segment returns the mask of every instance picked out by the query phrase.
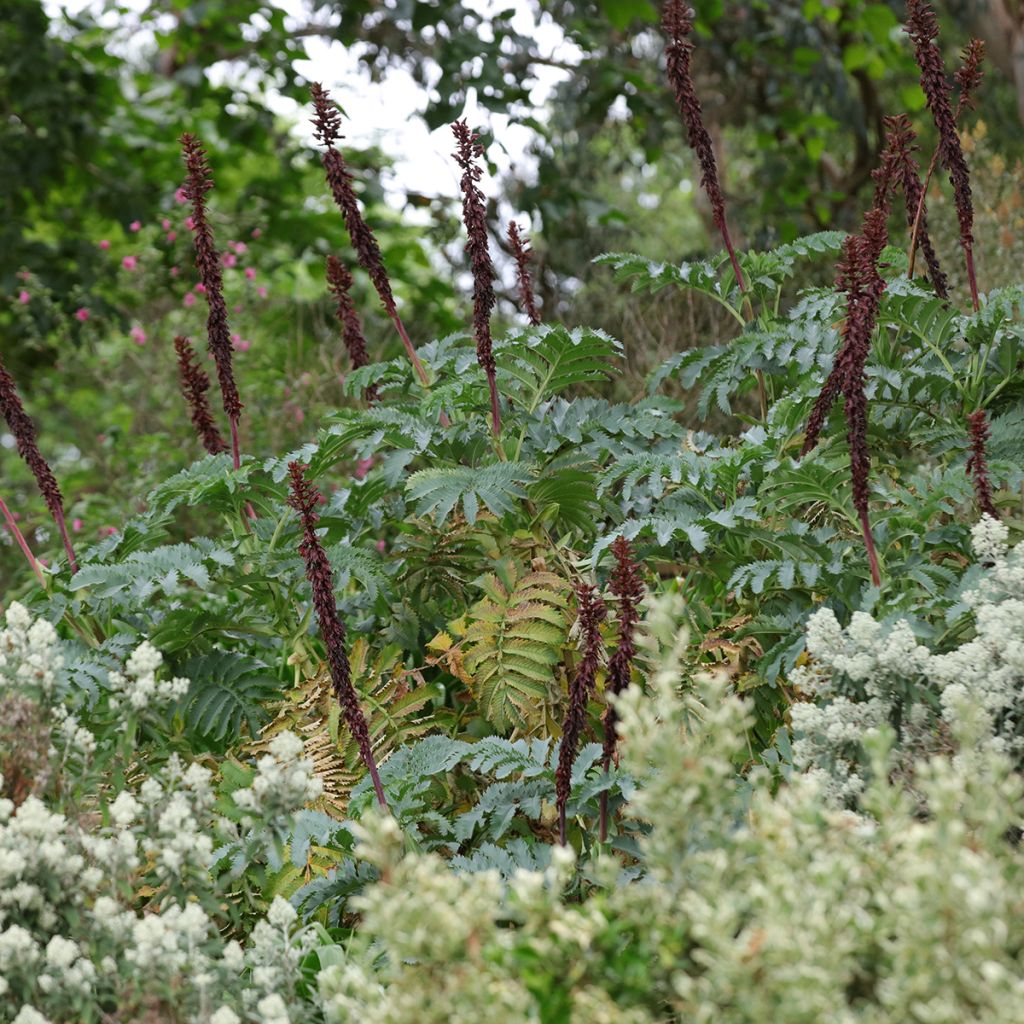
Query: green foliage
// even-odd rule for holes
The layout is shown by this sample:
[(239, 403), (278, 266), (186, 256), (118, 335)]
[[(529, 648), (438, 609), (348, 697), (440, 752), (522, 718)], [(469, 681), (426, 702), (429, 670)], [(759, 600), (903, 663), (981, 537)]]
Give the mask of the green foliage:
[(561, 648), (566, 639), (569, 584), (552, 572), (528, 572), (520, 576), (512, 565), (506, 573), (489, 575), (480, 581), (485, 597), (468, 610), (465, 634), (464, 666), (484, 718), (498, 729), (532, 732), (542, 725), (550, 708), (558, 699), (556, 669), (561, 659)]

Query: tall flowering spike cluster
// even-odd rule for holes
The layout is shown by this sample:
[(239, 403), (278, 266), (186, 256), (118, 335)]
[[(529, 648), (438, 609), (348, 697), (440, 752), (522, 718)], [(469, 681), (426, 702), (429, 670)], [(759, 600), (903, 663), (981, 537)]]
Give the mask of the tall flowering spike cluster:
[(954, 77), (960, 92), (955, 115), (958, 119), (964, 109), (974, 109), (974, 97), (984, 77), (982, 66), (985, 54), (985, 45), (983, 41), (974, 38), (964, 49), (961, 56), (961, 65)]
[(240, 463), (238, 424), (242, 406), (234, 375), (227, 309), (224, 297), (220, 257), (215, 244), (206, 209), (206, 193), (213, 188), (213, 181), (205, 150), (198, 138), (187, 133), (180, 138), (187, 171), (183, 192), (192, 205), (192, 226), (196, 265), (204, 288), (209, 310), (207, 323), (208, 345), (215, 362), (224, 410), (229, 419), (234, 467), (238, 468)]
[(575, 676), (570, 686), (569, 704), (563, 724), (562, 737), (556, 774), (556, 801), (559, 818), (559, 832), (561, 845), (566, 844), (566, 807), (571, 789), (571, 775), (586, 717), (587, 704), (595, 689), (596, 673), (600, 663), (602, 645), (599, 626), (607, 616), (606, 606), (592, 586), (580, 583), (576, 590), (583, 654)]
[[(974, 308), (980, 308), (973, 256), (973, 206), (969, 174), (956, 126), (956, 117), (952, 107), (944, 60), (937, 44), (938, 26), (935, 14), (927, 0), (907, 0), (907, 29), (914, 44), (915, 58), (920, 69), (920, 82), (939, 135), (939, 160), (950, 176), (959, 223), (961, 245), (964, 251), (968, 279)], [(978, 55), (973, 69), (964, 68), (967, 84), (973, 88), (980, 79), (980, 52), (968, 51)]]
[(175, 337), (174, 342), (178, 365), (181, 390), (190, 409), (192, 423), (200, 440), (208, 453), (217, 454), (228, 450), (228, 445), (222, 437), (215, 423), (206, 395), (210, 387), (210, 378), (199, 364), (197, 355), (188, 338), (179, 335)]
[[(606, 696), (617, 696), (630, 684), (632, 664), (636, 653), (635, 634), (640, 618), (640, 603), (644, 597), (645, 589), (629, 542), (621, 535), (610, 547), (615, 560), (615, 566), (611, 574), (610, 589), (619, 600), (619, 635), (618, 646), (609, 661), (606, 688)], [(603, 716), (604, 734), (602, 758), (603, 768), (607, 772), (616, 753), (618, 737), (617, 714), (613, 703), (609, 702)], [(602, 842), (607, 838), (608, 794), (606, 790), (601, 796), (599, 837)]]
[(840, 393), (844, 397), (854, 505), (860, 520), (873, 583), (880, 585), (880, 573), (868, 516), (870, 460), (867, 444), (867, 398), (865, 392), (865, 371), (884, 283), (878, 271), (878, 261), (887, 241), (886, 223), (891, 195), (891, 181), (882, 167), (876, 192), (876, 204), (864, 218), (862, 234), (845, 238), (838, 270), (837, 286), (847, 293), (847, 313), (843, 327), (843, 339), (833, 367), (811, 411), (801, 456), (816, 446), (830, 408)]
[[(16, 443), (17, 451), (28, 466), (36, 480), (38, 488), (61, 535), (72, 573), (77, 572), (77, 563), (66, 525), (62, 495), (56, 479), (49, 465), (39, 450), (34, 424), (24, 409), (14, 379), (0, 357), (0, 410)], [(35, 567), (33, 558), (30, 563)]]
[(335, 202), (341, 213), (360, 264), (370, 277), (388, 316), (394, 324), (419, 379), (425, 386), (429, 382), (426, 372), (413, 346), (399, 315), (379, 245), (373, 232), (363, 219), (353, 187), (353, 177), (335, 144), (342, 138), (340, 113), (327, 91), (318, 83), (313, 83), (310, 88), (315, 113), (313, 120), (315, 138), (325, 147), (322, 159), (326, 180)]
[(458, 145), (454, 156), (463, 172), (461, 179), (463, 217), (467, 233), (466, 251), (470, 258), (474, 281), (474, 314), (473, 319), (478, 361), (485, 372), (491, 396), (492, 428), (495, 438), (500, 434), (500, 411), (490, 325), (490, 316), (496, 301), (493, 285), (495, 275), (488, 245), (484, 197), (477, 184), (482, 176), (482, 170), (477, 162), (484, 154), (476, 133), (472, 132), (465, 121), (456, 121), (451, 127)]
[(1000, 518), (993, 501), (993, 490), (989, 474), (987, 458), (987, 444), (991, 434), (984, 409), (979, 409), (968, 416), (970, 447), (971, 453), (966, 464), (966, 468), (971, 477), (979, 510), (995, 519)]
[(351, 678), (351, 671), (346, 648), (346, 630), (336, 608), (330, 563), (315, 531), (320, 493), (306, 477), (304, 464), (294, 461), (289, 464), (290, 490), (289, 504), (298, 513), (303, 529), (303, 538), (299, 550), (305, 562), (307, 578), (312, 586), (313, 601), (326, 651), (335, 694), (349, 729), (355, 739), (372, 781), (379, 805), (387, 811), (387, 804), (372, 750), (367, 723)]
[(694, 11), (681, 0), (669, 0), (664, 9), (662, 23), (663, 30), (668, 40), (665, 51), (667, 76), (674, 91), (676, 102), (687, 131), (689, 145), (696, 154), (702, 170), (701, 182), (711, 206), (715, 225), (719, 229), (741, 291), (746, 291), (746, 285), (732, 244), (726, 217), (724, 196), (720, 185), (712, 141), (703, 121), (701, 104), (693, 83), (691, 69), (691, 58), (694, 47), (689, 38), (694, 22)]
[(508, 224), (507, 236), (516, 265), (518, 287), (523, 307), (530, 321), (531, 325), (536, 326), (542, 322), (536, 303), (529, 267), (533, 254), (526, 236), (521, 235), (517, 224), (513, 221)]
[[(351, 296), (353, 278), (347, 267), (332, 253), (326, 259), (326, 275), (329, 289), (336, 300), (336, 315), (342, 330), (342, 338), (353, 368), (357, 369), (369, 364), (366, 342), (360, 319)], [(371, 403), (379, 398), (375, 387), (370, 387), (364, 390), (364, 398)]]
[(922, 184), (914, 154), (917, 150), (916, 136), (907, 114), (885, 117), (886, 145), (882, 156), (883, 166), (888, 177), (903, 193), (908, 227), (916, 234), (916, 242), (920, 247), (928, 268), (928, 275), (936, 294), (943, 298), (949, 298), (948, 280), (941, 266), (928, 230), (928, 219), (924, 185)]

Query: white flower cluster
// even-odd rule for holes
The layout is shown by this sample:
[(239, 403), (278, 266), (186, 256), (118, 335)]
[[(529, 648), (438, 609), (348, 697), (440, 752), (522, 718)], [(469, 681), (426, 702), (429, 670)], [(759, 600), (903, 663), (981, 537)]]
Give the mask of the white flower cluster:
[[(96, 753), (98, 740), (85, 724), (93, 710), (70, 712), (59, 696), (66, 690), (56, 633), (48, 622), (32, 622), (24, 608), (12, 604), (0, 640), (0, 697), (7, 688), (36, 707), (42, 721), (53, 720), (53, 744), (64, 749), (62, 785), (14, 800), (0, 798), (0, 1021), (32, 1024), (100, 1018), (80, 1008), (114, 1004), (131, 1014), (136, 1000), (156, 1006), (173, 997), (177, 1019), (196, 1024), (306, 1024), (315, 1013), (308, 1000), (288, 1005), (280, 993), (293, 991), (313, 932), (296, 931), (297, 914), (287, 901), (276, 897), (265, 920), (256, 923), (246, 948), (217, 934), (224, 922), (212, 916), (225, 899), (210, 872), (216, 837), (237, 838), (237, 826), (214, 811), (213, 772), (198, 763), (186, 764), (175, 754), (151, 767), (141, 751), (131, 773), (143, 773), (140, 785), (128, 787), (101, 771), (81, 772), (81, 764)], [(289, 813), (321, 791), (310, 762), (301, 760), (302, 742), (289, 733), (271, 743), (271, 754), (262, 760), (249, 798), (264, 820), (285, 804)], [(116, 705), (138, 711), (181, 695), (189, 685), (187, 680), (157, 681), (162, 658), (150, 643), (142, 643), (127, 660), (123, 673), (111, 673)], [(151, 896), (141, 912), (132, 907), (142, 890)]]
[(0, 690), (6, 685), (38, 691), (48, 696), (53, 690), (64, 661), (59, 649), (59, 641), (53, 625), (44, 619), (32, 620), (27, 610), (19, 602), (12, 602), (6, 613), (6, 628), (0, 631)]
[(188, 680), (180, 677), (158, 682), (156, 675), (163, 661), (162, 655), (149, 641), (143, 641), (127, 659), (124, 673), (109, 672), (109, 683), (116, 696), (111, 702), (115, 708), (122, 699), (134, 710), (142, 710), (158, 702), (165, 703), (177, 700), (187, 692), (190, 684)]
[[(163, 782), (153, 777), (146, 779), (139, 791), (147, 822), (142, 846), (161, 877), (170, 880), (181, 880), (189, 870), (200, 877), (205, 875), (213, 853), (214, 843), (211, 834), (211, 810), (214, 799), (211, 783), (212, 775), (209, 769), (195, 763), (184, 769), (176, 754), (171, 756), (165, 769)], [(122, 818), (138, 814), (142, 808), (123, 792), (118, 799), (125, 799), (122, 807), (116, 809)]]
[(289, 731), (281, 731), (273, 737), (268, 746), (269, 752), (258, 759), (256, 775), (251, 786), (235, 791), (233, 796), (237, 806), (253, 815), (268, 817), (291, 814), (322, 794), (323, 782), (315, 773), (312, 760), (301, 757), (305, 747), (300, 737)]
[(821, 608), (807, 621), (806, 646), (813, 663), (792, 673), (791, 681), (817, 702), (797, 704), (790, 711), (795, 734), (794, 757), (798, 766), (823, 772), (833, 796), (854, 797), (864, 785), (856, 766), (860, 744), (877, 727), (892, 720), (897, 709), (903, 721), (905, 747), (913, 747), (913, 736), (935, 734), (926, 699), (914, 700), (915, 694), (938, 696), (945, 725), (971, 743), (980, 742), (1019, 757), (1024, 751), (1021, 717), (1024, 712), (1024, 552), (1007, 552), (1005, 525), (985, 515), (973, 530), (974, 550), (986, 566), (979, 586), (963, 595), (975, 618), (976, 638), (947, 653), (935, 654), (917, 642), (908, 623), (901, 620), (888, 630), (866, 613), (855, 612), (847, 629), (842, 629), (831, 609)]

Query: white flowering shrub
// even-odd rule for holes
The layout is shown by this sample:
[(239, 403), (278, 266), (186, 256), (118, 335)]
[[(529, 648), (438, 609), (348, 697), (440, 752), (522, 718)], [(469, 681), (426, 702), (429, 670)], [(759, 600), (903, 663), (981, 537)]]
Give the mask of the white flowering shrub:
[[(915, 758), (910, 774), (892, 772), (895, 734), (886, 709), (854, 734), (834, 729), (834, 742), (860, 744), (870, 768), (861, 777), (856, 812), (838, 805), (831, 777), (818, 770), (782, 782), (764, 765), (739, 774), (749, 759), (747, 706), (715, 679), (688, 681), (680, 608), (664, 601), (651, 606), (644, 641), (651, 667), (646, 690), (630, 687), (619, 699), (623, 768), (637, 783), (624, 813), (638, 826), (626, 860), (609, 847), (590, 851), (587, 861), (556, 845), (546, 865), (500, 874), (458, 868), (443, 846), (427, 851), (392, 818), (369, 813), (349, 826), (357, 835), (355, 866), (368, 881), (345, 904), (344, 927), (329, 932), (281, 897), (256, 913), (246, 891), (272, 892), (276, 881), (260, 864), (262, 836), (286, 837), (295, 811), (320, 787), (300, 740), (281, 732), (249, 774), (225, 791), (213, 767), (174, 753), (151, 757), (141, 743), (119, 773), (106, 757), (119, 740), (102, 732), (78, 739), (77, 730), (91, 731), (88, 707), (74, 710), (77, 747), (88, 784), (60, 785), (77, 770), (55, 739), (53, 784), (0, 801), (0, 1020), (21, 1024), (515, 1024), (515, 1022), (583, 1021), (585, 1024), (1013, 1023), (1024, 995), (1024, 853), (1016, 839), (1024, 819), (1024, 787), (1013, 765), (1014, 745), (998, 732), (1011, 705), (986, 703), (980, 714), (965, 714), (958, 699), (938, 705), (953, 754)], [(888, 704), (901, 680), (899, 665), (919, 665), (926, 677), (936, 660), (898, 629), (887, 632), (860, 617), (849, 631), (816, 618), (821, 644), (832, 643), (835, 668), (873, 688), (866, 703)], [(64, 736), (61, 714), (52, 712), (63, 685), (56, 636), (13, 611), (2, 635), (4, 685), (47, 710), (54, 738)], [(975, 608), (1012, 599), (1016, 556), (996, 552)], [(1008, 668), (1005, 643), (993, 647), (979, 612), (978, 654), (991, 669)], [(159, 665), (148, 651), (124, 677), (154, 679), (151, 695), (160, 694)], [(962, 662), (944, 688), (985, 686)], [(131, 704), (115, 682), (113, 697), (130, 716)]]
[[(226, 918), (226, 883), (235, 883), (238, 871), (219, 880), (210, 873), (217, 849), (244, 850), (247, 869), (261, 849), (249, 830), (286, 829), (290, 815), (319, 790), (298, 738), (282, 732), (258, 765), (252, 786), (234, 793), (235, 815), (218, 813), (211, 769), (156, 746), (126, 745), (125, 725), (178, 698), (188, 687), (187, 679), (160, 680), (161, 654), (145, 642), (128, 657), (123, 672), (110, 672), (109, 689), (94, 706), (71, 709), (61, 701), (63, 661), (56, 632), (43, 620), (32, 622), (21, 605), (11, 605), (0, 639), (0, 699), (28, 702), (51, 731), (44, 762), (54, 769), (38, 792), (22, 784), (15, 793), (0, 774), (0, 1017), (0, 1021), (39, 1022), (147, 1021), (281, 1024), (315, 1019), (313, 1005), (291, 996), (300, 974), (300, 959), (315, 933), (295, 930), (297, 914), (285, 900), (275, 898), (266, 917)], [(5, 767), (24, 760), (15, 738), (0, 731), (0, 756)], [(106, 730), (112, 712), (122, 714), (121, 729)], [(244, 946), (224, 933), (235, 929), (245, 938)]]
[(985, 516), (973, 530), (974, 550), (983, 567), (979, 582), (963, 594), (963, 602), (973, 617), (974, 637), (949, 651), (934, 653), (916, 640), (909, 624), (902, 620), (887, 628), (866, 613), (856, 611), (845, 629), (828, 607), (818, 610), (808, 621), (806, 641), (811, 662), (793, 673), (790, 680), (815, 701), (793, 705), (794, 759), (799, 767), (822, 773), (824, 784), (837, 798), (852, 799), (863, 789), (863, 739), (886, 722), (898, 730), (902, 759), (907, 763), (920, 754), (948, 748), (951, 729), (1007, 754), (1020, 765), (1024, 750), (1024, 548), (1008, 550), (1006, 525)]
[[(1024, 857), (1012, 834), (1024, 814), (1024, 790), (1005, 753), (988, 745), (969, 761), (937, 757), (917, 763), (915, 777), (929, 814), (886, 769), (892, 730), (880, 726), (867, 744), (876, 769), (862, 793), (861, 814), (838, 808), (819, 777), (803, 774), (780, 788), (765, 767), (738, 782), (735, 765), (744, 758), (748, 717), (742, 703), (710, 680), (682, 696), (677, 662), (654, 674), (651, 695), (632, 687), (619, 701), (624, 737), (623, 759), (640, 785), (630, 810), (650, 827), (638, 845), (643, 879), (626, 884), (618, 859), (603, 856), (591, 869), (586, 899), (563, 900), (573, 856), (560, 850), (546, 871), (517, 873), (505, 887), (489, 872), (458, 877), (434, 854), (409, 853), (391, 820), (363, 821), (359, 853), (378, 867), (381, 879), (357, 899), (363, 922), (337, 962), (321, 970), (318, 982), (329, 1022), (368, 1020), (390, 1024), (453, 1021), (707, 1022), (711, 1024), (783, 1024), (1017, 1021), (1024, 988), (1024, 917), (1020, 913)], [(656, 631), (672, 618), (661, 607), (652, 618)]]

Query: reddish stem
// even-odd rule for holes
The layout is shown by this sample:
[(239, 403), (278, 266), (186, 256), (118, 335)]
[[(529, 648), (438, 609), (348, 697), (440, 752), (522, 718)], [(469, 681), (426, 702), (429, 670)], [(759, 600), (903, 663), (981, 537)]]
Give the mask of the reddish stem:
[(965, 246), (965, 253), (967, 274), (971, 292), (972, 302), (974, 312), (978, 312), (980, 308), (980, 303), (974, 264), (973, 249), (971, 246)]
[(500, 438), (501, 428), (501, 422), (500, 405), (495, 373), (492, 369), (487, 374), (488, 383), (490, 392), (491, 403), (492, 429), (495, 439)]
[[(420, 381), (425, 388), (430, 388), (429, 378), (399, 315), (395, 311), (390, 316)], [(446, 428), (451, 426), (451, 421), (442, 409), (439, 418), (441, 425)]]
[(400, 317), (397, 312), (392, 314), (391, 318), (412, 363), (415, 371), (421, 382), (425, 387), (429, 387), (429, 379), (424, 367), (411, 341)]
[(233, 469), (240, 469), (240, 447), (239, 442), (238, 417), (230, 417), (230, 427), (233, 461)]
[(73, 575), (78, 572), (78, 566), (67, 529), (64, 514), (62, 509), (58, 508), (53, 512), (69, 561), (70, 570)]
[(24, 537), (6, 504), (0, 498), (0, 511), (20, 548), (41, 585), (45, 588), (45, 581), (41, 570)]
[(868, 518), (866, 511), (861, 511), (859, 515), (873, 584), (876, 586), (881, 586), (881, 579), (877, 554)]
[(367, 766), (373, 785), (378, 803), (381, 809), (386, 812), (390, 811), (384, 792), (376, 763), (371, 759)]
[(721, 228), (722, 238), (729, 256), (739, 289), (745, 295), (747, 292), (747, 287), (732, 243), (728, 225), (723, 221)]
[[(601, 792), (600, 803), (599, 832), (599, 841), (603, 843), (607, 840), (608, 810), (608, 791)], [(609, 766), (607, 759), (603, 769), (607, 773)]]

